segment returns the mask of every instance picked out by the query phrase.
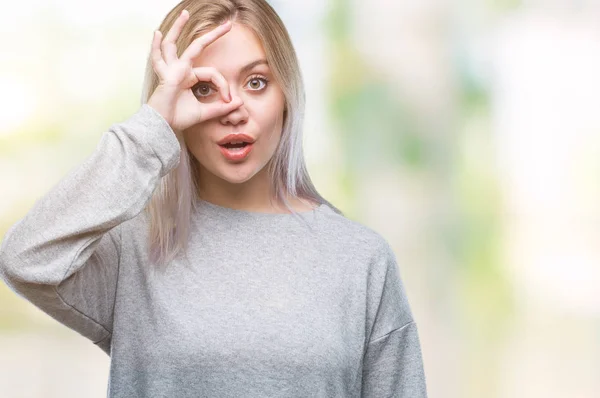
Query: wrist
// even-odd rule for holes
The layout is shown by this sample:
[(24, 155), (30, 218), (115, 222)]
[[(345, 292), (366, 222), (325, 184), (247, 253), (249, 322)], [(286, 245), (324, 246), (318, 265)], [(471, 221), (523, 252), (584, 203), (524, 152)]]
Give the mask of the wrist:
[(157, 112), (171, 125), (173, 117), (172, 112), (173, 106), (167, 96), (157, 89), (149, 99), (147, 105), (153, 108)]

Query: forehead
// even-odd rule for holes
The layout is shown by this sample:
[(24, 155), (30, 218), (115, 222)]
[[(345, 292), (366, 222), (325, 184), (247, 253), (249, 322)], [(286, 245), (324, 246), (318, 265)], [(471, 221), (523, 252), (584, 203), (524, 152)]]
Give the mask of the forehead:
[(265, 58), (265, 51), (260, 41), (253, 31), (238, 23), (234, 23), (231, 30), (206, 47), (194, 61), (194, 67), (204, 67), (209, 66), (217, 68), (223, 75), (227, 74), (234, 75), (239, 72), (241, 68), (254, 61)]

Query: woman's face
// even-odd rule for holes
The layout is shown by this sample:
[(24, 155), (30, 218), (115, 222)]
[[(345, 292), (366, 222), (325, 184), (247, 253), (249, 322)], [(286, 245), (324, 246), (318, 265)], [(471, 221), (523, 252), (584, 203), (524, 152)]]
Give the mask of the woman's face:
[[(266, 165), (273, 155), (281, 136), (285, 98), (282, 91), (275, 81), (266, 62), (265, 53), (261, 43), (251, 30), (235, 22), (229, 32), (204, 49), (194, 63), (194, 67), (214, 67), (224, 76), (228, 83), (232, 97), (239, 96), (244, 103), (232, 112), (197, 124), (183, 131), (184, 141), (199, 164), (200, 179), (211, 180), (210, 174), (231, 183), (242, 183), (248, 181)], [(251, 147), (250, 153), (242, 159), (232, 159), (223, 153), (223, 148), (217, 143), (228, 135), (232, 134), (243, 133), (255, 140)], [(206, 82), (194, 86), (193, 91), (197, 99), (202, 102), (222, 101), (214, 83)]]

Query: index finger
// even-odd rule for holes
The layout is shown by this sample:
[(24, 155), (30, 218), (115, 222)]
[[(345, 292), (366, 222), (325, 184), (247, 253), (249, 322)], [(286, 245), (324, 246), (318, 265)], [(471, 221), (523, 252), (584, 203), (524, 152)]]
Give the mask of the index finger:
[(232, 26), (232, 22), (229, 20), (207, 33), (196, 39), (188, 46), (180, 58), (189, 61), (198, 56), (203, 49), (210, 44), (226, 33), (230, 30)]

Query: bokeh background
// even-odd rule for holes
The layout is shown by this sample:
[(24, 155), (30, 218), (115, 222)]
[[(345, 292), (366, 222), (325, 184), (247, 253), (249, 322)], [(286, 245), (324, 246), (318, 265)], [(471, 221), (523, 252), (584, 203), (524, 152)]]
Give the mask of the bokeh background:
[[(320, 192), (354, 219), (380, 232), (393, 245), (419, 330), (430, 397), (467, 398), (585, 398), (600, 397), (600, 32), (600, 2), (588, 0), (489, 0), (448, 2), (432, 0), (272, 0), (272, 4), (288, 27), (299, 56), (307, 90), (305, 149), (310, 172)], [(1, 6), (0, 22), (0, 236), (71, 169), (91, 155), (103, 132), (113, 123), (125, 120), (139, 108), (144, 65), (154, 30), (178, 0), (84, 2), (71, 0), (31, 0)], [(105, 397), (110, 359), (90, 341), (62, 326), (0, 283), (0, 397)]]

